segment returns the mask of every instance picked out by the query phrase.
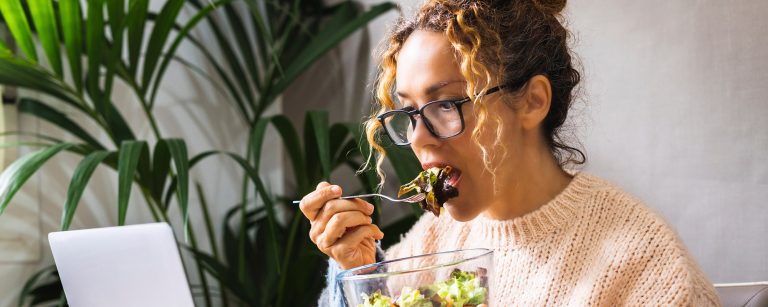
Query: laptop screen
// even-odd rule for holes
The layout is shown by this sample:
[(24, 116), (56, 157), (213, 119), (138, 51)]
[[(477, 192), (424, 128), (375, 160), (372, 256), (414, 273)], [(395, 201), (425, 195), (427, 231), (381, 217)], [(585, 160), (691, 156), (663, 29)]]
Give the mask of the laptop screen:
[(168, 306), (190, 307), (194, 305), (184, 269), (172, 229), (167, 223), (137, 225), (57, 232), (49, 233), (49, 239), (54, 258), (69, 305), (78, 307), (129, 306)]

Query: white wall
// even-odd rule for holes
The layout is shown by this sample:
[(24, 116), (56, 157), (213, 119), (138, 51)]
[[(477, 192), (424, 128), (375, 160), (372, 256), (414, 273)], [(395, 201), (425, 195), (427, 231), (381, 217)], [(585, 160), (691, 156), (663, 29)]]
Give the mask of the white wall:
[[(589, 160), (586, 170), (610, 180), (643, 199), (670, 221), (713, 282), (730, 282), (768, 280), (768, 210), (768, 120), (768, 86), (768, 38), (765, 34), (768, 2), (756, 0), (742, 1), (610, 1), (580, 0), (570, 2), (566, 10), (569, 25), (576, 37), (574, 48), (583, 63), (584, 75), (582, 93), (570, 125), (586, 149)], [(358, 120), (369, 111), (369, 103), (374, 64), (361, 47), (376, 46), (397, 14), (391, 13), (374, 23), (365, 34), (359, 33), (291, 88), (293, 92), (286, 95), (285, 106), (304, 106), (336, 112), (336, 120)], [(313, 77), (322, 76), (331, 89), (317, 92)], [(410, 12), (421, 0), (398, 1)], [(328, 69), (335, 62), (344, 63), (344, 68)], [(344, 183), (344, 175), (338, 175), (337, 180)], [(390, 211), (385, 217), (402, 213)], [(359, 88), (367, 84), (364, 94)], [(377, 1), (363, 1), (369, 5)]]
[(586, 109), (579, 129), (590, 159), (588, 170), (612, 180), (643, 199), (662, 214), (676, 227), (684, 241), (714, 282), (727, 282), (768, 280), (768, 205), (768, 104), (768, 39), (766, 35), (768, 2), (756, 0), (746, 1), (603, 1), (582, 0), (571, 2), (568, 7), (571, 24), (577, 38), (576, 51), (583, 59)]

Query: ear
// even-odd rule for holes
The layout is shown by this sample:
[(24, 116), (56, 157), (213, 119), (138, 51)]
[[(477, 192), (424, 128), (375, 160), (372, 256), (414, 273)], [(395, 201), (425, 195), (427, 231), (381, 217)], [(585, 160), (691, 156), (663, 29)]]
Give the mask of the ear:
[(518, 115), (523, 128), (527, 130), (536, 129), (546, 117), (549, 111), (551, 104), (552, 94), (551, 85), (547, 77), (542, 75), (536, 75), (529, 80), (522, 97), (520, 107), (518, 110)]

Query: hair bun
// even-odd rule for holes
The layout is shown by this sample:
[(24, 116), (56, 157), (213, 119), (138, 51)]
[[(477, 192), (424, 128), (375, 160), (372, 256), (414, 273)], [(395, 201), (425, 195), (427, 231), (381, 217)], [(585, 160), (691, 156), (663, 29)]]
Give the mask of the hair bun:
[(548, 14), (554, 15), (558, 14), (565, 8), (567, 0), (532, 0), (535, 7), (542, 12)]

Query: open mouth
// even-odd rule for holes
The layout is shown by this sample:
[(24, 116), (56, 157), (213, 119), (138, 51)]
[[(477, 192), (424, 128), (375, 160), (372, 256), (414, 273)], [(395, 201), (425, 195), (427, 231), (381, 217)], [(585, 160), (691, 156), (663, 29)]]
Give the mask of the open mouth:
[(462, 174), (461, 170), (453, 165), (443, 162), (431, 162), (422, 164), (422, 167), (425, 171), (431, 168), (437, 168), (444, 169), (449, 168), (450, 170), (445, 178), (440, 178), (444, 184), (456, 188), (459, 184), (461, 180)]
[(415, 179), (408, 183), (401, 186), (398, 192), (398, 197), (406, 194), (414, 190), (419, 193), (425, 193), (425, 198), (419, 203), (424, 210), (431, 212), (436, 216), (439, 216), (444, 204), (447, 200), (458, 196), (459, 192), (455, 185), (459, 184), (461, 177), (461, 171), (449, 165), (442, 163), (427, 163), (422, 165), (425, 170), (420, 173)]
[(457, 188), (459, 183), (461, 179), (461, 171), (457, 168), (452, 168), (452, 170), (449, 175), (448, 173), (448, 177), (446, 180), (446, 184), (451, 186), (455, 188)]

